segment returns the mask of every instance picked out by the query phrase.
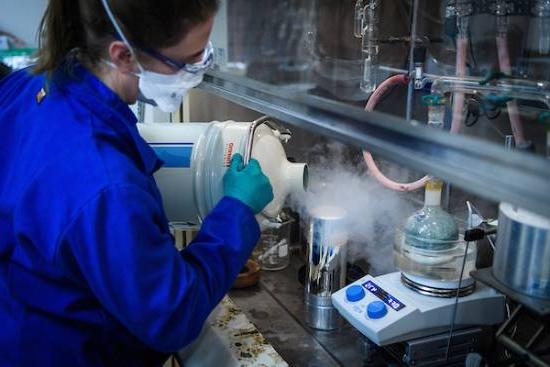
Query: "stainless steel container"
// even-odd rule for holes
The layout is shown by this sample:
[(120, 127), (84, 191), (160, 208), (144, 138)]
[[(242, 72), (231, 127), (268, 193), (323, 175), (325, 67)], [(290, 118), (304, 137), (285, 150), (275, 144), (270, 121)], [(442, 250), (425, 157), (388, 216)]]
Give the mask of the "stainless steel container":
[(493, 274), (501, 283), (518, 292), (529, 296), (550, 299), (550, 219), (538, 215), (503, 202), (500, 207), (497, 237), (497, 244), (493, 264)]
[(331, 294), (345, 285), (346, 271), (346, 249), (347, 235), (345, 229), (345, 223), (346, 211), (338, 207), (321, 206), (310, 211), (311, 216), (308, 237), (308, 261), (306, 275), (305, 293), (306, 313), (306, 322), (310, 327), (321, 330), (330, 330), (337, 329), (340, 325), (341, 319), (337, 311), (332, 305)]

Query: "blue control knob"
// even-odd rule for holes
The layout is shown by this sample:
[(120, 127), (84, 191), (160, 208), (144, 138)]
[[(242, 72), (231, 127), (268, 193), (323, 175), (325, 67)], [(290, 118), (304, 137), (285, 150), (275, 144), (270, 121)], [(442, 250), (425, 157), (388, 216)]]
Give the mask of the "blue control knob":
[(369, 303), (367, 307), (367, 314), (369, 318), (374, 319), (379, 319), (383, 317), (387, 314), (387, 308), (385, 304), (381, 301), (374, 301), (370, 303)]
[(346, 289), (346, 297), (348, 301), (353, 302), (359, 301), (365, 297), (365, 292), (362, 286), (358, 285), (352, 285)]

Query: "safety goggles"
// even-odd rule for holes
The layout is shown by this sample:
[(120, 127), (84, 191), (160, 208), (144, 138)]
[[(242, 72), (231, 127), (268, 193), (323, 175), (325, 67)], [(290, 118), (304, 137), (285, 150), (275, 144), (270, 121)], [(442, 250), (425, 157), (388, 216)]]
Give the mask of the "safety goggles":
[(201, 72), (207, 69), (212, 65), (214, 52), (212, 43), (209, 41), (206, 47), (203, 52), (202, 57), (200, 61), (196, 63), (181, 63), (172, 59), (153, 49), (145, 47), (133, 46), (143, 52), (170, 67), (177, 72), (184, 70), (191, 73), (196, 73)]
[[(172, 59), (170, 57), (166, 56), (152, 48), (142, 46), (138, 44), (132, 43), (131, 47), (144, 53), (168, 66), (176, 72), (176, 73), (182, 70), (195, 74), (203, 71), (209, 68), (213, 62), (214, 51), (212, 43), (209, 40), (204, 50), (200, 61), (196, 63), (182, 63)], [(114, 34), (115, 38), (124, 42), (124, 41), (118, 34)]]

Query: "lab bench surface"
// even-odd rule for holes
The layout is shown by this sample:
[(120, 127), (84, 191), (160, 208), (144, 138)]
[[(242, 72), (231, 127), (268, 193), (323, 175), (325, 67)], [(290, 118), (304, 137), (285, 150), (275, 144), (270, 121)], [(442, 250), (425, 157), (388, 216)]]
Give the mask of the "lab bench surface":
[(361, 366), (368, 367), (392, 365), (386, 359), (379, 356), (372, 360), (368, 360), (363, 352), (364, 348), (364, 340), (361, 334), (344, 320), (340, 329), (333, 331), (320, 331), (309, 328), (305, 323), (304, 289), (298, 280), (298, 272), (303, 263), (294, 256), (289, 267), (279, 271), (262, 271), (259, 284), (250, 288), (230, 290), (229, 296), (234, 302), (256, 326), (266, 339), (290, 366), (314, 366), (318, 367), (333, 366)]

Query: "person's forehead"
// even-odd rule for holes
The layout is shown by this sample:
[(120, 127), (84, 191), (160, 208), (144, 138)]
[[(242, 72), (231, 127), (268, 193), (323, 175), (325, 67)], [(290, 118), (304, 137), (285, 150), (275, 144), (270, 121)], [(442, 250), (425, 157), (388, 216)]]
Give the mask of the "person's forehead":
[(204, 22), (198, 24), (190, 29), (187, 33), (176, 45), (162, 49), (161, 51), (166, 55), (178, 59), (183, 59), (196, 57), (200, 57), (209, 40), (213, 22), (213, 16)]

